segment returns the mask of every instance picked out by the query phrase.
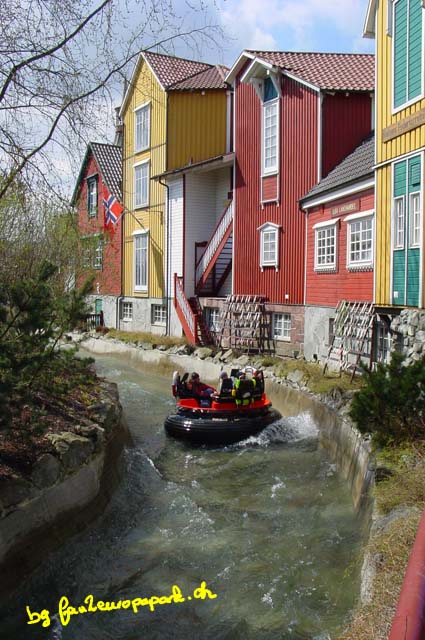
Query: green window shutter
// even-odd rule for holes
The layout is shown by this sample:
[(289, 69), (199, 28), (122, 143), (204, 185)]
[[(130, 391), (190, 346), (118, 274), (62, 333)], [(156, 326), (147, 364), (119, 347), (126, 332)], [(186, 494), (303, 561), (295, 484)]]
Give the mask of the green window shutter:
[(406, 175), (407, 165), (406, 161), (398, 162), (394, 167), (394, 198), (401, 196), (406, 195)]
[(421, 162), (420, 155), (409, 160), (409, 183), (408, 187), (409, 193), (419, 191), (421, 187)]
[(408, 28), (408, 0), (400, 0), (395, 4), (394, 13), (394, 103), (394, 107), (398, 107), (407, 101), (407, 50)]
[(408, 84), (407, 99), (410, 100), (420, 95), (422, 87), (422, 70), (423, 66), (422, 57), (422, 0), (409, 0), (409, 31), (408, 54)]

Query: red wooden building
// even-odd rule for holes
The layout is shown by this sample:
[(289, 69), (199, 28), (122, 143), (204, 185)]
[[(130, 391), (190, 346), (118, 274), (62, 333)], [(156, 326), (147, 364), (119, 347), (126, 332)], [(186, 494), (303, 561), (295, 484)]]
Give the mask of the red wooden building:
[(226, 78), (234, 87), (235, 176), (234, 207), (233, 293), (265, 296), (268, 301), (266, 307), (271, 316), (272, 330), (276, 351), (291, 354), (304, 348), (305, 234), (305, 217), (299, 207), (299, 199), (305, 194), (358, 145), (371, 130), (374, 81), (374, 59), (373, 55), (243, 51)]
[(306, 214), (305, 326), (304, 351), (306, 359), (325, 360), (334, 332), (335, 309), (340, 301), (373, 303), (374, 253), (375, 241), (374, 236), (375, 222), (374, 207), (374, 136), (370, 135), (299, 202)]
[(122, 221), (118, 214), (116, 223), (107, 220), (107, 208), (104, 202), (109, 202), (113, 212), (119, 212), (122, 198), (122, 154), (120, 145), (89, 142), (74, 191), (72, 203), (78, 210), (78, 223), (81, 236), (83, 273), (78, 278), (78, 285), (88, 276), (94, 275), (94, 291), (87, 301), (92, 304), (94, 314), (98, 314), (102, 311), (104, 323), (107, 327), (119, 327), (119, 298), (122, 291), (121, 266)]

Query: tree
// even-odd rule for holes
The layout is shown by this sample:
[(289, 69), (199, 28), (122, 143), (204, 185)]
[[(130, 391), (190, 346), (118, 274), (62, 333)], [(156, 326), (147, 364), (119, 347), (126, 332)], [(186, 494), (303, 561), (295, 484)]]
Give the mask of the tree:
[(354, 396), (350, 411), (350, 415), (361, 433), (371, 433), (375, 442), (380, 445), (395, 443), (418, 438), (424, 439), (425, 435), (425, 357), (406, 367), (403, 354), (393, 352), (390, 365), (378, 364), (376, 371), (370, 371), (363, 367), (366, 385)]
[(144, 48), (168, 49), (181, 40), (196, 48), (207, 39), (211, 47), (211, 40), (219, 36), (219, 30), (211, 24), (209, 12), (202, 0), (184, 6), (187, 14), (179, 15), (173, 0), (47, 0), (0, 0), (2, 23), (0, 41), (0, 202), (16, 179), (30, 181), (36, 192), (46, 185), (50, 190), (61, 183), (60, 166), (64, 161), (64, 154), (79, 160), (81, 156), (81, 142), (85, 145), (95, 131), (105, 131), (110, 118), (112, 102), (117, 98), (118, 84), (139, 51)]

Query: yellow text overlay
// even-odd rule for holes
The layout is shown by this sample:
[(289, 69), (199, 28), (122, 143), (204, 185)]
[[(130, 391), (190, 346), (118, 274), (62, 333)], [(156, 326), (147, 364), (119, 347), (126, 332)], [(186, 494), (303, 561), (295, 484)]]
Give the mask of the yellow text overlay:
[[(212, 593), (206, 586), (206, 582), (202, 581), (200, 586), (194, 590), (191, 596), (183, 597), (181, 590), (177, 585), (173, 585), (171, 591), (170, 595), (143, 597), (138, 597), (131, 599), (112, 601), (95, 600), (94, 596), (90, 594), (86, 596), (82, 604), (76, 607), (71, 605), (69, 599), (65, 596), (61, 597), (58, 604), (58, 614), (62, 626), (67, 626), (73, 616), (98, 612), (110, 612), (118, 610), (131, 610), (134, 614), (138, 614), (140, 608), (147, 606), (152, 613), (157, 606), (182, 603), (188, 600), (196, 599), (201, 600), (217, 598), (217, 594)], [(41, 623), (43, 627), (49, 627), (51, 623), (50, 618), (50, 611), (44, 608), (41, 612), (31, 611), (29, 606), (25, 606), (28, 618), (27, 624), (36, 624)]]

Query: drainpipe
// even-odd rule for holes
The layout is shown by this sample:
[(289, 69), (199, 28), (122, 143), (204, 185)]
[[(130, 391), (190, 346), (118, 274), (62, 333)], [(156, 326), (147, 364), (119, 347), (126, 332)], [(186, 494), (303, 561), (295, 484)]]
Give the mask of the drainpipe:
[(170, 282), (170, 251), (171, 245), (169, 237), (169, 191), (170, 187), (167, 183), (158, 178), (158, 183), (165, 187), (167, 191), (166, 206), (166, 217), (165, 258), (166, 256), (164, 291), (166, 298), (166, 306), (167, 310), (166, 319), (166, 336), (170, 335), (171, 304), (171, 300), (169, 288)]

